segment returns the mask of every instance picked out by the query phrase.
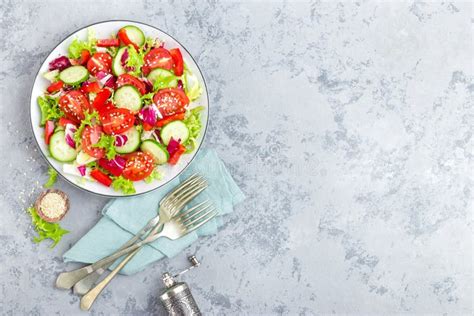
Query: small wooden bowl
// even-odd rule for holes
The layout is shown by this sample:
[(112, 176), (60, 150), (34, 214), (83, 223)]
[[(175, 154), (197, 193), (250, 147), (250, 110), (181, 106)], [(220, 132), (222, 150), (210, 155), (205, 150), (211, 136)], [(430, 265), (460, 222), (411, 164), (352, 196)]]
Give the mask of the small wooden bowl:
[[(48, 189), (40, 194), (35, 203), (35, 208), (37, 213), (41, 218), (47, 222), (53, 223), (59, 221), (65, 216), (68, 211), (70, 207), (69, 200), (68, 196), (62, 191), (55, 189)], [(51, 194), (51, 193), (55, 193), (59, 195), (64, 200), (65, 208), (64, 212), (60, 215), (58, 217), (52, 218), (47, 215), (43, 212), (41, 208), (41, 204), (46, 195)]]

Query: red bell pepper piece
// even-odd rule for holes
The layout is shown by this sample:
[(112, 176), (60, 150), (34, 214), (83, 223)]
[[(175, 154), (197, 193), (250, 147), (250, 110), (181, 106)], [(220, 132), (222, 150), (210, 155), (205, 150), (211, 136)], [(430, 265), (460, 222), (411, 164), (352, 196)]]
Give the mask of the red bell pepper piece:
[(119, 47), (120, 45), (120, 40), (118, 39), (101, 39), (97, 40), (97, 46), (100, 47)]
[(120, 176), (123, 172), (126, 163), (126, 159), (120, 156), (116, 156), (113, 160), (108, 160), (105, 158), (100, 158), (98, 162), (100, 167), (104, 168), (106, 170), (115, 176)]
[(127, 34), (125, 29), (123, 28), (119, 30), (117, 35), (121, 42), (126, 46), (131, 45), (138, 51), (139, 48), (138, 45), (137, 45), (130, 40)]
[(112, 179), (107, 175), (98, 169), (95, 169), (90, 172), (91, 177), (92, 177), (100, 183), (108, 187), (111, 185), (112, 181)]
[(63, 87), (64, 83), (62, 81), (58, 81), (53, 83), (47, 88), (47, 92), (51, 94), (52, 94), (58, 91)]
[(173, 70), (176, 76), (180, 76), (183, 74), (184, 68), (184, 63), (182, 55), (178, 47), (173, 49), (169, 50), (169, 52), (171, 55), (172, 56), (174, 65), (173, 66)]
[(180, 143), (179, 148), (173, 155), (171, 155), (168, 161), (169, 164), (174, 165), (178, 162), (181, 156), (186, 150), (186, 148), (181, 144)]
[(92, 107), (97, 110), (99, 114), (100, 114), (106, 111), (107, 110), (106, 106), (106, 102), (109, 98), (111, 96), (111, 92), (110, 90), (105, 88), (98, 92), (93, 102)]
[(87, 50), (82, 50), (81, 52), (81, 56), (79, 60), (78, 61), (79, 64), (82, 65), (86, 64), (90, 57), (90, 52)]
[(45, 142), (48, 146), (50, 142), (50, 139), (53, 133), (54, 133), (55, 125), (54, 121), (52, 121), (48, 120), (47, 122), (46, 120), (44, 131)]
[(167, 117), (157, 121), (155, 124), (155, 127), (161, 127), (173, 121), (178, 120), (184, 120), (185, 116), (185, 113), (179, 113)]
[(101, 89), (98, 82), (97, 81), (91, 82), (87, 81), (83, 83), (80, 89), (81, 92), (86, 93), (98, 93)]

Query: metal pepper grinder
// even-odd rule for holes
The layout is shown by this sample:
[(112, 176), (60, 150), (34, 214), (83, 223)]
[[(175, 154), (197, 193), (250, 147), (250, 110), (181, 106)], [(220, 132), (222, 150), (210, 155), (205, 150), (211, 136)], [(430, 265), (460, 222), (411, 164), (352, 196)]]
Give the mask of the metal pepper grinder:
[(166, 288), (164, 292), (160, 295), (160, 299), (168, 313), (173, 316), (189, 316), (202, 315), (195, 301), (187, 284), (183, 282), (177, 282), (176, 279), (179, 276), (200, 265), (200, 263), (194, 255), (187, 258), (191, 262), (191, 266), (173, 276), (167, 272), (162, 275), (162, 280)]

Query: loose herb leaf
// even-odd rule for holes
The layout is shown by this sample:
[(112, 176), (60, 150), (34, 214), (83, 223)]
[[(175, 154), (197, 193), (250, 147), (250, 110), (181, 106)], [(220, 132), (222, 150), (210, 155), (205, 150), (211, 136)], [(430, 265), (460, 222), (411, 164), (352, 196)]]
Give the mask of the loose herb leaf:
[(48, 172), (49, 177), (47, 182), (44, 185), (45, 188), (50, 188), (56, 183), (58, 174), (56, 170), (51, 167), (49, 167)]
[(113, 181), (112, 186), (115, 191), (120, 191), (126, 194), (134, 194), (136, 191), (134, 185), (132, 181), (124, 178), (121, 176), (117, 177), (112, 177)]
[(136, 52), (138, 51), (131, 45), (129, 45), (128, 48), (128, 54), (127, 65), (131, 70), (128, 72), (138, 77), (141, 73), (141, 67), (143, 66), (144, 62), (144, 54), (140, 52)]
[(34, 207), (29, 207), (27, 210), (31, 217), (34, 226), (38, 236), (34, 237), (33, 242), (38, 243), (46, 239), (51, 239), (53, 242), (49, 248), (54, 248), (61, 239), (65, 234), (69, 233), (69, 231), (64, 229), (57, 223), (50, 223), (43, 220), (37, 213)]
[(144, 105), (147, 105), (153, 103), (153, 97), (155, 93), (153, 92), (149, 93), (148, 93), (141, 96), (141, 100)]

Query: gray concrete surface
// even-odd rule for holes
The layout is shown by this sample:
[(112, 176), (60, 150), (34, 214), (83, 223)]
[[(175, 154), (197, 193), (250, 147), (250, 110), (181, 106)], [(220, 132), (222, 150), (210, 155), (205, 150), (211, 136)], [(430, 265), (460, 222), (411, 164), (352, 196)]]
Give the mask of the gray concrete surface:
[[(473, 184), (473, 91), (472, 2), (277, 2), (267, 1), (223, 2), (96, 1), (0, 1), (0, 116), (1, 134), (0, 259), (0, 315), (81, 315), (76, 296), (53, 288), (56, 273), (74, 266), (62, 264), (61, 255), (98, 220), (99, 211), (108, 200), (88, 195), (60, 180), (57, 186), (71, 195), (72, 208), (62, 225), (72, 232), (53, 250), (31, 243), (33, 232), (25, 208), (32, 203), (46, 177), (47, 165), (37, 151), (28, 124), (29, 89), (42, 59), (66, 35), (87, 24), (108, 19), (130, 19), (152, 24), (178, 38), (195, 56), (208, 82), (211, 103), (211, 121), (206, 145), (217, 150), (248, 197), (218, 234), (191, 247), (186, 253), (197, 252), (204, 265), (183, 278), (190, 285), (204, 313), (235, 315), (282, 314), (286, 315), (343, 314), (434, 314), (463, 315), (472, 314), (473, 288), (472, 208)], [(162, 261), (134, 276), (117, 278), (93, 308), (91, 315), (139, 315), (164, 314), (157, 300), (160, 273), (185, 266), (184, 256)]]

